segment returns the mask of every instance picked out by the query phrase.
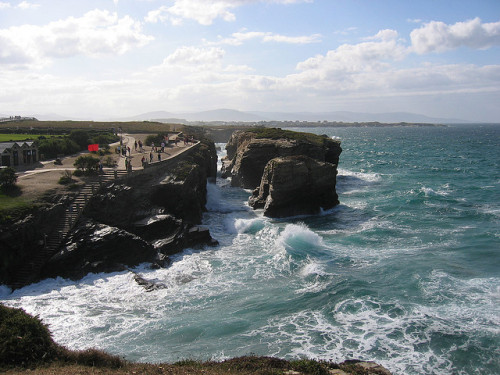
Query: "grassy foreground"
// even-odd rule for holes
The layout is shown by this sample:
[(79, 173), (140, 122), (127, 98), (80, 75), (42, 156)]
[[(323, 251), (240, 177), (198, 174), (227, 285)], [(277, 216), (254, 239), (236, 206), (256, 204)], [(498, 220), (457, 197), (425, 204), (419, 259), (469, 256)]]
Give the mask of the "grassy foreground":
[(203, 362), (187, 360), (172, 364), (142, 364), (129, 362), (117, 356), (110, 355), (100, 350), (91, 349), (80, 351), (71, 351), (55, 343), (47, 326), (42, 323), (39, 319), (28, 314), (21, 309), (11, 308), (0, 304), (0, 371), (9, 374), (38, 374), (43, 375), (82, 374), (172, 374), (176, 375), (199, 374), (211, 375), (248, 374), (268, 375), (287, 374), (313, 374), (317, 375), (338, 374), (388, 374), (387, 370), (374, 368), (367, 369), (355, 361), (345, 362), (341, 364), (304, 359), (291, 361), (269, 357), (248, 356), (231, 359), (221, 362)]

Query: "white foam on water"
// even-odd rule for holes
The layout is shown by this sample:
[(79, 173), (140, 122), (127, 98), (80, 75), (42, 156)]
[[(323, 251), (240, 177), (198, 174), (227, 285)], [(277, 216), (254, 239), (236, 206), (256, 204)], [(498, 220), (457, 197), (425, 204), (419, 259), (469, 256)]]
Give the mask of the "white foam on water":
[(367, 182), (378, 182), (380, 181), (382, 177), (379, 173), (365, 172), (360, 172), (352, 171), (340, 168), (338, 168), (338, 176), (355, 177), (353, 178)]
[(236, 219), (234, 224), (235, 230), (236, 228), (237, 233), (252, 233), (254, 234), (264, 228), (265, 224), (265, 221), (261, 218), (255, 218), (251, 219)]
[(207, 198), (206, 209), (209, 211), (216, 212), (227, 213), (243, 209), (239, 206), (234, 206), (222, 199), (222, 194), (220, 190), (221, 188), (215, 184), (211, 183), (207, 183)]
[(281, 233), (278, 239), (279, 243), (283, 245), (286, 248), (306, 248), (312, 246), (317, 247), (324, 246), (324, 243), (322, 237), (307, 227), (303, 222), (299, 224), (287, 224), (284, 229)]

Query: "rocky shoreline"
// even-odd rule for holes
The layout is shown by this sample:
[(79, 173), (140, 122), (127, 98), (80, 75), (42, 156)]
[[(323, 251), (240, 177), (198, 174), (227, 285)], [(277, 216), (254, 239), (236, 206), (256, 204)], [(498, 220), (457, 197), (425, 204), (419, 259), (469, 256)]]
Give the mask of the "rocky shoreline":
[[(191, 151), (169, 163), (161, 163), (105, 185), (91, 197), (77, 224), (68, 234), (59, 251), (32, 277), (32, 281), (59, 276), (72, 279), (79, 279), (91, 272), (114, 272), (146, 262), (160, 267), (168, 264), (168, 256), (189, 247), (216, 245), (208, 230), (200, 225), (206, 202), (206, 182), (216, 179), (217, 157), (214, 143), (208, 140), (202, 140)], [(15, 271), (43, 250), (45, 237), (50, 233), (58, 217), (64, 212), (65, 206), (74, 199), (75, 193), (55, 197), (20, 221), (2, 226), (0, 230), (0, 245), (2, 249), (2, 273), (0, 284), (9, 284), (15, 276)]]
[[(34, 270), (31, 281), (59, 277), (78, 280), (89, 273), (114, 272), (146, 262), (158, 268), (169, 265), (169, 256), (189, 247), (212, 246), (218, 243), (201, 224), (207, 198), (206, 182), (215, 181), (217, 170), (217, 153), (213, 141), (203, 138), (195, 149), (168, 163), (159, 163), (155, 166), (105, 184), (90, 199), (76, 225), (67, 235), (59, 251), (46, 262), (40, 270)], [(281, 129), (253, 128), (243, 131), (235, 131), (226, 146), (228, 156), (223, 160), (222, 177), (231, 177), (231, 185), (254, 190), (248, 204), (255, 209), (263, 209), (266, 217), (285, 217), (314, 214), (333, 207), (339, 203), (335, 188), (338, 162), (341, 151), (340, 141), (308, 133), (299, 133)], [(0, 284), (9, 284), (15, 276), (15, 270), (27, 262), (45, 247), (44, 238), (54, 229), (53, 224), (76, 195), (71, 193), (56, 197), (20, 221), (0, 228), (0, 245), (3, 250)]]

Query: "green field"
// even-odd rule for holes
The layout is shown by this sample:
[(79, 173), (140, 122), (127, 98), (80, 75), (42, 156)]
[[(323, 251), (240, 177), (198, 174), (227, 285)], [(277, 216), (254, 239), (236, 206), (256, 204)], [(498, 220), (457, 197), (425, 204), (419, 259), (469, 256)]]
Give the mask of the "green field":
[(44, 136), (48, 138), (53, 136), (52, 135), (40, 134), (10, 134), (0, 133), (0, 142), (20, 141), (31, 140), (35, 140), (40, 136)]

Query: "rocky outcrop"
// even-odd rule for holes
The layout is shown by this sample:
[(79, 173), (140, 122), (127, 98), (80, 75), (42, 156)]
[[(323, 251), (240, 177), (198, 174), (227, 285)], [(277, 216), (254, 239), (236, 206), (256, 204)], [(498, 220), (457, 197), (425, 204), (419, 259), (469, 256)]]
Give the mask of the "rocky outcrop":
[(318, 213), (322, 209), (330, 209), (339, 203), (335, 188), (337, 171), (336, 165), (330, 163), (317, 161), (307, 156), (301, 155), (297, 156), (275, 158), (268, 162), (264, 170), (260, 185), (253, 193), (249, 200), (249, 205), (255, 209), (263, 207), (265, 216), (274, 217), (284, 217)]
[(63, 197), (54, 197), (50, 200), (39, 204), (29, 211), (23, 219), (12, 222), (3, 222), (0, 226), (0, 284), (9, 284), (15, 275), (16, 270), (24, 264), (28, 263), (34, 256), (44, 248), (46, 236), (54, 230), (54, 224), (63, 213), (65, 209), (65, 205), (70, 198), (68, 195)]
[[(31, 282), (42, 278), (59, 276), (78, 279), (90, 272), (108, 272), (122, 270), (124, 266), (134, 266), (140, 263), (149, 262), (161, 266), (168, 263), (168, 255), (181, 251), (185, 248), (217, 244), (207, 229), (200, 225), (206, 202), (206, 181), (215, 180), (217, 167), (217, 155), (213, 142), (203, 141), (198, 145), (174, 159), (160, 163), (103, 186), (88, 202), (78, 224), (69, 232), (58, 253), (49, 260), (44, 259), (37, 269), (32, 269)], [(63, 195), (46, 202), (43, 207), (32, 211), (21, 221), (0, 225), (0, 283), (11, 285), (19, 268), (29, 266), (33, 258), (45, 252), (46, 248), (44, 241), (64, 214), (67, 204), (75, 198), (71, 195)]]
[(264, 215), (272, 217), (282, 217), (317, 213), (321, 209), (328, 209), (338, 204), (338, 198), (335, 189), (338, 161), (341, 152), (340, 141), (332, 139), (325, 135), (321, 136), (308, 133), (301, 133), (277, 129), (268, 129), (256, 128), (251, 130), (235, 132), (226, 146), (227, 156), (223, 161), (222, 177), (231, 177), (232, 186), (238, 186), (249, 189), (255, 189), (248, 203), (255, 209), (264, 207)]
[(205, 142), (197, 146), (196, 150), (184, 157), (177, 158), (174, 163), (160, 165), (132, 175), (127, 178), (103, 187), (95, 194), (85, 208), (80, 224), (70, 234), (61, 251), (52, 258), (41, 272), (43, 277), (60, 276), (77, 279), (90, 272), (110, 272), (147, 262), (162, 266), (168, 263), (168, 256), (189, 247), (212, 245), (218, 243), (210, 235), (208, 229), (199, 226), (206, 205), (207, 181), (215, 177), (217, 158), (214, 143)]

